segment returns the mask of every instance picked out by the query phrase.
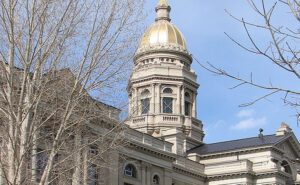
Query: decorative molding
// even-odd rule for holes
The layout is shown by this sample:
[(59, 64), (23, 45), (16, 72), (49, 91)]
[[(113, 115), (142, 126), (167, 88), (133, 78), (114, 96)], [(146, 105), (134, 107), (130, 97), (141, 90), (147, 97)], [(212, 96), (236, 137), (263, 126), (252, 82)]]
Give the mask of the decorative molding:
[(198, 89), (200, 85), (195, 82), (192, 81), (187, 78), (183, 77), (181, 78), (173, 76), (175, 77), (173, 77), (167, 76), (169, 77), (157, 76), (151, 76), (149, 77), (133, 81), (130, 82), (130, 86), (134, 85), (132, 84), (142, 83), (140, 82), (145, 82), (153, 80), (165, 80), (176, 81), (180, 81), (185, 83), (191, 86), (196, 89)]
[(190, 176), (191, 177), (195, 177), (201, 180), (205, 180), (207, 177), (206, 175), (198, 172), (198, 173), (191, 170), (185, 168), (179, 165), (173, 164), (173, 170), (179, 173)]
[(156, 45), (149, 45), (144, 47), (138, 48), (138, 49), (135, 55), (134, 60), (136, 60), (141, 57), (145, 55), (154, 54), (161, 53), (159, 52), (168, 53), (177, 54), (185, 57), (192, 61), (192, 57), (190, 53), (185, 49), (182, 47), (178, 45), (166, 44), (158, 44)]
[(207, 176), (207, 177), (206, 181), (208, 182), (214, 180), (219, 180), (230, 179), (242, 177), (248, 177), (252, 178), (255, 177), (255, 173), (252, 171), (242, 171), (240, 172), (236, 172), (232, 173), (222, 174)]
[(148, 155), (152, 155), (152, 156), (172, 162), (174, 162), (176, 159), (176, 154), (170, 153), (164, 151), (153, 149), (149, 146), (144, 146), (139, 143), (131, 141), (130, 140), (129, 147), (137, 151), (144, 153)]
[(275, 152), (276, 150), (277, 149), (271, 146), (263, 146), (265, 147), (251, 148), (247, 148), (249, 149), (242, 148), (238, 150), (226, 151), (227, 152), (214, 153), (202, 155), (195, 153), (189, 153), (191, 154), (195, 154), (201, 158), (199, 159), (206, 159), (217, 158), (227, 156), (232, 156), (238, 154), (243, 154), (254, 153), (262, 151), (269, 151), (273, 148), (274, 148)]

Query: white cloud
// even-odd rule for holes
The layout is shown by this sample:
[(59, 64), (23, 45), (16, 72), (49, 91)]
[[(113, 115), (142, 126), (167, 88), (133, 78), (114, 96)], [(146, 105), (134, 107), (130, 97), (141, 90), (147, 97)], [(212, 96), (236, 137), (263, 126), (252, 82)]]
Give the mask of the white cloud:
[(237, 116), (240, 118), (244, 118), (253, 116), (255, 113), (255, 111), (251, 109), (247, 110), (242, 110), (238, 112)]
[(224, 120), (218, 120), (215, 124), (214, 123), (212, 127), (215, 129), (219, 128), (227, 124), (226, 123)]
[(242, 120), (238, 123), (235, 125), (231, 127), (231, 129), (238, 130), (245, 130), (255, 128), (259, 128), (267, 124), (267, 120), (266, 117), (261, 117), (263, 118), (254, 119), (256, 118), (250, 118), (243, 120)]

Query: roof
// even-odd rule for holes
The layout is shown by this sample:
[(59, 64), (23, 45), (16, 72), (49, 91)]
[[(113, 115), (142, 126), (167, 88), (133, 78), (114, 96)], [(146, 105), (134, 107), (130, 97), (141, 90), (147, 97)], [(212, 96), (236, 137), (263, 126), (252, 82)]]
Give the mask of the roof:
[(267, 135), (266, 135), (262, 137), (263, 138), (257, 137), (247, 138), (243, 139), (228, 141), (216, 143), (208, 144), (203, 144), (188, 151), (186, 152), (189, 154), (196, 153), (200, 155), (204, 155), (218, 153), (242, 149), (258, 147), (267, 146), (272, 146), (276, 144), (282, 140), (288, 137), (290, 135), (285, 136)]

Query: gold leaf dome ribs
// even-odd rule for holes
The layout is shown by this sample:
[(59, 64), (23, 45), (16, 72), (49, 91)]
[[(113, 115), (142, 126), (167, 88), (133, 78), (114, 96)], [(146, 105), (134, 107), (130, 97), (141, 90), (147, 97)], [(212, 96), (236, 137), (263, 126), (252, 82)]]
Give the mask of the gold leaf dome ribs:
[(180, 31), (175, 25), (171, 23), (170, 14), (171, 8), (166, 0), (159, 0), (156, 8), (155, 9), (157, 15), (155, 21), (145, 32), (140, 42), (138, 49), (136, 53), (135, 58), (136, 59), (145, 54), (153, 52), (176, 53), (185, 57), (189, 60), (193, 60), (192, 59), (187, 49), (187, 45), (183, 35)]
[(167, 21), (163, 20), (164, 21), (158, 21), (149, 27), (142, 38), (140, 45), (140, 48), (149, 46), (162, 45), (171, 45), (178, 46), (182, 47), (183, 50), (186, 50), (186, 43), (184, 38), (182, 34), (176, 26), (171, 23)]

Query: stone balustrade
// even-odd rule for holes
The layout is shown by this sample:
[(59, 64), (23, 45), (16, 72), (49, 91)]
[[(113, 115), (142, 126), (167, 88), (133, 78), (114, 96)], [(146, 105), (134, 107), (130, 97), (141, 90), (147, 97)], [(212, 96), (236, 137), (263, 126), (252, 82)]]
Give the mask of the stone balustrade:
[(172, 143), (167, 142), (157, 138), (155, 138), (147, 134), (139, 132), (135, 130), (129, 128), (126, 130), (125, 137), (130, 141), (136, 142), (150, 146), (159, 150), (165, 151), (168, 152), (172, 152)]
[(169, 126), (175, 126), (180, 127), (184, 126), (188, 128), (197, 128), (201, 130), (203, 129), (202, 126), (203, 128), (202, 122), (199, 120), (198, 119), (187, 116), (178, 115), (174, 114), (160, 114), (156, 115), (145, 115), (134, 117), (132, 120), (132, 124), (130, 124), (133, 128), (146, 127), (154, 127), (158, 125)]
[(176, 159), (175, 164), (189, 170), (190, 171), (192, 171), (203, 174), (204, 172), (204, 165), (194, 161), (188, 159), (183, 157), (180, 157)]
[(210, 164), (205, 165), (205, 174), (210, 175), (215, 175), (227, 173), (244, 172), (249, 172), (253, 171), (253, 165), (251, 161), (247, 160), (240, 160), (236, 161), (232, 161), (224, 162), (220, 163)]

